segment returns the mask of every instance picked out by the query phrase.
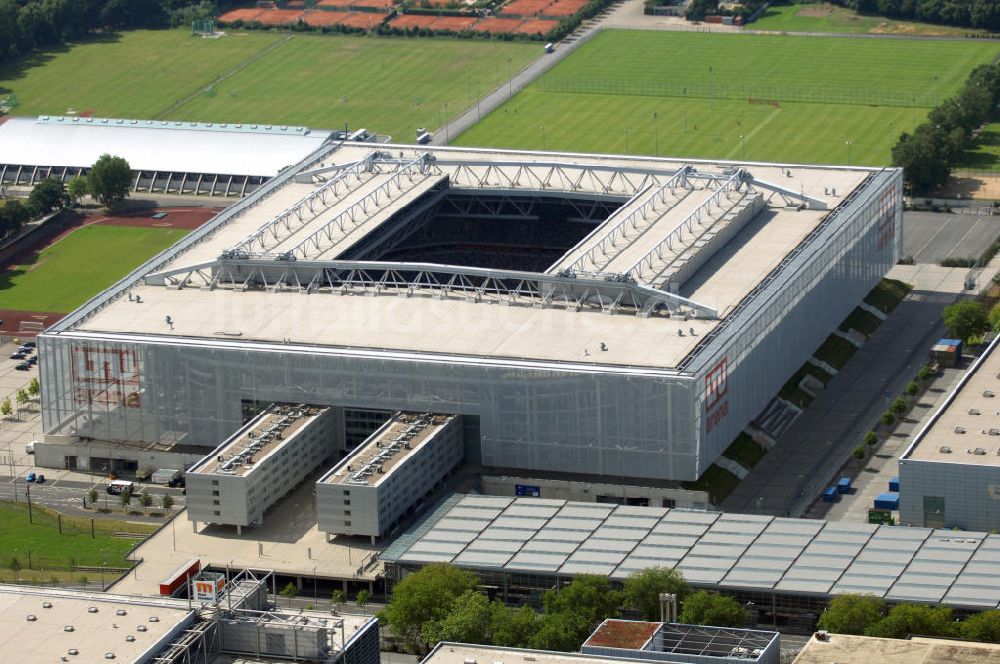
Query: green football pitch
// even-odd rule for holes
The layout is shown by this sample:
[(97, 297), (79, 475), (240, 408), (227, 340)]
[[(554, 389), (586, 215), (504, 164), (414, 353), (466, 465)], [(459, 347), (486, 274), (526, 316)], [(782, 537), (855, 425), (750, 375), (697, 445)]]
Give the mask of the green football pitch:
[(182, 30), (134, 31), (72, 46), (0, 67), (0, 96), (13, 91), (20, 103), (13, 113), (28, 115), (91, 111), (98, 116), (304, 125), (319, 128), (362, 127), (409, 142), (417, 127), (439, 127), (446, 115), (454, 116), (522, 68), (542, 51), (536, 43), (288, 34), (269, 32), (237, 32), (218, 39), (197, 38)]
[(901, 134), (923, 120), (931, 107), (957, 90), (972, 67), (990, 60), (1000, 52), (1000, 45), (986, 42), (823, 38), (667, 32), (605, 31), (456, 140), (461, 145), (678, 156), (682, 157), (820, 163), (888, 164), (891, 147)]
[(803, 3), (770, 6), (754, 23), (748, 25), (748, 29), (757, 30), (799, 32), (860, 33), (906, 35), (958, 35), (982, 33), (982, 30), (910, 21), (894, 20), (879, 16), (864, 15), (847, 8), (825, 3)]
[(91, 297), (119, 280), (144, 261), (176, 242), (189, 231), (180, 229), (102, 225), (91, 225), (77, 230), (40, 252), (34, 260), (0, 273), (0, 301), (5, 309), (47, 312), (70, 312)]

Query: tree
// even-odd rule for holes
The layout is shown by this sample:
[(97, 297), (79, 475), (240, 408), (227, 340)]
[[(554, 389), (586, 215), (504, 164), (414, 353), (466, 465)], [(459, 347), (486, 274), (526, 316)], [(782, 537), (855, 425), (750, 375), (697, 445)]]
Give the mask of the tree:
[(0, 209), (0, 238), (13, 236), (20, 232), (21, 226), (31, 218), (31, 214), (27, 207), (19, 200), (15, 199), (8, 199)]
[(290, 582), (285, 586), (283, 587), (279, 594), (287, 598), (289, 607), (291, 606), (291, 602), (298, 594), (298, 589), (294, 583)]
[(120, 495), (119, 499), (123, 509), (127, 509), (127, 507), (131, 504), (132, 498), (131, 491), (125, 488)]
[(11, 558), (8, 566), (14, 574), (15, 578), (15, 582), (17, 582), (19, 573), (23, 566), (19, 560), (16, 556)]
[(443, 619), (428, 621), (422, 626), (421, 637), (425, 643), (437, 643), (441, 641), (448, 641), (479, 644), (491, 644), (491, 630), (493, 614), (491, 603), (486, 595), (476, 590), (469, 590), (456, 598), (450, 611)]
[(741, 627), (746, 625), (748, 616), (745, 607), (733, 598), (709, 591), (699, 591), (692, 594), (684, 601), (682, 610), (679, 618), (681, 623), (707, 625), (722, 627)]
[(87, 178), (85, 175), (77, 175), (70, 180), (67, 189), (67, 193), (69, 197), (75, 204), (79, 204), (83, 197), (89, 193), (89, 186)]
[(362, 589), (356, 595), (355, 601), (357, 606), (362, 609), (368, 602), (370, 598), (370, 594), (368, 590)]
[(90, 505), (95, 506), (97, 501), (98, 494), (95, 488), (91, 488), (87, 494), (87, 500)]
[(874, 431), (870, 431), (865, 434), (865, 436), (863, 440), (864, 444), (870, 447), (877, 445), (879, 441), (878, 435)]
[(520, 648), (528, 648), (539, 627), (539, 616), (531, 607), (526, 605), (516, 608), (507, 607), (502, 602), (496, 601), (493, 604), (493, 611), (491, 628), (492, 634), (492, 643), (497, 646)]
[(873, 625), (869, 626), (863, 633), (867, 636), (886, 638), (904, 638), (913, 634), (925, 636), (953, 636), (956, 631), (953, 621), (952, 610), (945, 607), (935, 607), (913, 604), (900, 604), (893, 607), (886, 616)]
[(332, 591), (331, 596), (331, 602), (334, 606), (334, 610), (339, 610), (341, 604), (343, 604), (346, 600), (346, 593), (342, 590), (336, 590)]
[(690, 589), (680, 572), (674, 569), (659, 567), (653, 567), (634, 573), (627, 578), (624, 584), (624, 599), (626, 606), (638, 609), (642, 612), (644, 619), (652, 621), (660, 620), (660, 604), (659, 597), (661, 593), (672, 593), (678, 595), (678, 601), (682, 602), (685, 595), (689, 593)]
[(151, 495), (145, 490), (140, 493), (139, 498), (139, 503), (143, 508), (145, 513), (148, 507), (153, 504), (153, 499)]
[(863, 460), (866, 455), (864, 447), (859, 445), (852, 450), (852, 457), (857, 460)]
[(893, 402), (890, 407), (890, 411), (896, 415), (900, 415), (906, 411), (907, 405), (905, 401), (901, 398), (897, 398)]
[(959, 625), (959, 634), (963, 638), (975, 641), (1000, 642), (1000, 611), (995, 610), (981, 612), (970, 616)]
[(29, 396), (27, 390), (23, 388), (21, 388), (16, 391), (15, 398), (18, 405), (18, 409), (24, 406), (29, 400)]
[(990, 325), (995, 332), (1000, 332), (1000, 301), (989, 310), (988, 318)]
[(161, 507), (166, 510), (170, 510), (174, 504), (174, 500), (170, 494), (166, 493), (162, 495), (161, 502)]
[(896, 419), (895, 415), (891, 411), (887, 410), (882, 413), (880, 417), (881, 423), (886, 426), (891, 426), (895, 423)]
[(37, 215), (42, 215), (54, 209), (63, 207), (68, 201), (68, 199), (64, 185), (58, 178), (48, 177), (37, 184), (30, 193), (28, 198), (29, 208)]
[(5, 417), (9, 417), (13, 411), (12, 405), (9, 397), (0, 402), (0, 413)]
[(530, 646), (535, 649), (568, 652), (576, 652), (589, 633), (585, 625), (581, 625), (579, 617), (571, 613), (559, 612), (555, 613), (545, 613), (538, 621), (537, 629), (531, 639)]
[(968, 342), (970, 338), (982, 335), (990, 329), (990, 323), (986, 312), (982, 304), (973, 300), (963, 300), (950, 305), (943, 310), (942, 319), (950, 334), (964, 342)]
[(586, 635), (602, 621), (617, 614), (622, 602), (622, 593), (613, 589), (607, 577), (586, 574), (577, 576), (568, 584), (559, 590), (548, 590), (543, 596), (543, 605), (546, 614), (559, 613), (569, 613), (580, 617), (581, 621), (589, 626)]
[(393, 632), (406, 640), (408, 644), (418, 646), (422, 644), (420, 637), (422, 625), (427, 621), (442, 621), (450, 612), (457, 598), (467, 591), (475, 589), (478, 584), (474, 574), (446, 564), (432, 564), (424, 567), (408, 576), (394, 587), (391, 600), (378, 615), (379, 619), (385, 621)]
[(910, 381), (905, 388), (905, 392), (908, 396), (913, 397), (918, 396), (920, 389), (918, 383), (915, 381)]
[(33, 377), (29, 384), (27, 389), (30, 397), (35, 398), (39, 393), (40, 389), (40, 385), (37, 377)]
[(830, 632), (845, 634), (859, 635), (864, 633), (866, 629), (880, 620), (885, 613), (885, 604), (882, 599), (871, 595), (845, 594), (833, 598), (827, 608), (821, 615), (818, 622), (819, 627)]
[(93, 165), (88, 176), (88, 185), (91, 195), (102, 205), (109, 208), (113, 208), (119, 205), (129, 194), (131, 183), (131, 168), (127, 161), (121, 157), (104, 154)]

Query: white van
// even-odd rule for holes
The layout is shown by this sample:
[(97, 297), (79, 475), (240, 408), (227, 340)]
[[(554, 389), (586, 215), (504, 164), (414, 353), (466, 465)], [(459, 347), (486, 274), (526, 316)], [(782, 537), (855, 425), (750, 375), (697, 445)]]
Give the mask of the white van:
[(128, 490), (130, 494), (135, 494), (136, 490), (135, 482), (124, 480), (113, 480), (108, 485), (106, 489), (108, 494), (117, 495), (121, 494), (126, 490)]

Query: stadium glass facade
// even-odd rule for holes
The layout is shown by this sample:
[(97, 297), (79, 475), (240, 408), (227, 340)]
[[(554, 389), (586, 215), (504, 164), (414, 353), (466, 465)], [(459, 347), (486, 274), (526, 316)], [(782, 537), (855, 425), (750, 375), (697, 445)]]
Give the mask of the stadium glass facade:
[(292, 402), (352, 408), (433, 412), (471, 416), (479, 423), (479, 447), (469, 456), (487, 466), (669, 480), (695, 480), (898, 259), (902, 240), (902, 184), (899, 170), (874, 170), (749, 296), (745, 297), (676, 369), (573, 365), (557, 362), (255, 342), (208, 335), (200, 338), (94, 332), (58, 328), (41, 336), (44, 429), (48, 436), (76, 436), (104, 440), (159, 441), (214, 447), (241, 426), (243, 402)]

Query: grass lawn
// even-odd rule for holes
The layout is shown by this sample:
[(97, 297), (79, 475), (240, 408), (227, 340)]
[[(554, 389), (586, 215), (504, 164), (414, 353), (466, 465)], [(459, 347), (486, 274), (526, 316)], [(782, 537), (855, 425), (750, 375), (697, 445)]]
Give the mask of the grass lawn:
[(986, 125), (971, 148), (962, 153), (957, 160), (955, 169), (964, 169), (1000, 172), (1000, 122), (994, 122)]
[(864, 298), (865, 302), (874, 307), (888, 313), (894, 309), (906, 296), (912, 290), (912, 286), (901, 281), (890, 279), (882, 279), (878, 285)]
[(872, 334), (881, 322), (877, 317), (867, 311), (856, 307), (842, 323), (839, 328), (843, 332), (853, 329), (867, 336)]
[(54, 312), (69, 312), (100, 291), (116, 282), (147, 259), (171, 245), (187, 234), (188, 230), (163, 228), (92, 225), (77, 230), (41, 252), (34, 261), (0, 274), (0, 301), (6, 309)]
[(878, 16), (861, 15), (849, 9), (825, 3), (804, 3), (769, 7), (759, 19), (747, 27), (752, 30), (803, 32), (866, 33), (912, 35), (953, 35), (981, 33), (981, 30), (916, 22), (894, 20)]
[(0, 67), (0, 95), (12, 91), (18, 96), (17, 114), (64, 114), (68, 109), (93, 110), (100, 116), (302, 125), (321, 128), (362, 127), (409, 142), (417, 127), (437, 128), (446, 116), (455, 116), (527, 64), (542, 51), (537, 43), (444, 39), (418, 39), (296, 34), (292, 36), (274, 32), (237, 32), (213, 41), (193, 37), (185, 30), (125, 32), (105, 40), (91, 41)]
[(722, 453), (726, 457), (736, 461), (749, 470), (754, 467), (766, 453), (766, 450), (753, 440), (748, 433), (742, 432), (730, 446)]
[[(882, 165), (889, 162), (889, 150), (900, 134), (924, 119), (929, 108), (958, 89), (970, 69), (1000, 53), (1000, 44), (962, 41), (906, 41), (692, 33), (617, 31), (604, 31), (458, 139), (457, 144), (537, 149), (572, 150), (717, 158)], [(748, 103), (751, 98), (773, 100), (779, 105)]]
[(696, 482), (683, 482), (684, 489), (708, 491), (711, 503), (717, 505), (728, 496), (740, 481), (733, 473), (716, 465), (712, 464)]
[(858, 348), (845, 339), (832, 334), (814, 354), (816, 358), (825, 362), (838, 370), (842, 369), (850, 358), (857, 352)]
[(106, 562), (108, 567), (125, 567), (129, 564), (123, 556), (137, 543), (137, 539), (111, 537), (111, 532), (151, 533), (156, 526), (95, 518), (95, 531), (92, 539), (89, 520), (63, 517), (63, 534), (59, 533), (56, 513), (36, 505), (33, 509), (33, 523), (29, 523), (26, 503), (0, 502), (0, 542), (4, 542), (0, 567), (11, 572), (11, 558), (16, 557), (24, 570), (28, 570), (28, 552), (31, 552), (31, 568), (35, 570), (70, 570), (71, 563), (78, 566), (101, 566)]

